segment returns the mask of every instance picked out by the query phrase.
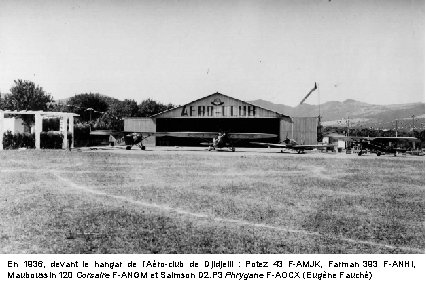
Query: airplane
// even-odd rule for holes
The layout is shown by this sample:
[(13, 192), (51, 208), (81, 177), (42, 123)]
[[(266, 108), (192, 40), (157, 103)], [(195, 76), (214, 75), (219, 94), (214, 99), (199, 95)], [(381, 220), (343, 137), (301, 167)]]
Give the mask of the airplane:
[[(316, 145), (305, 145), (299, 144), (293, 139), (286, 138), (283, 142), (283, 143), (276, 144), (272, 143), (252, 142), (250, 143), (253, 144), (267, 146), (269, 147), (284, 148), (292, 150), (297, 151), (298, 154), (302, 154), (305, 153), (305, 150), (322, 149), (334, 148), (334, 145), (314, 144)], [(281, 149), (281, 153), (285, 152), (283, 151), (285, 150)]]
[[(414, 137), (350, 137), (350, 139), (357, 142), (360, 146), (360, 150), (358, 155), (361, 156), (369, 151), (376, 154), (377, 156), (381, 156), (382, 154), (391, 153), (395, 156), (399, 153), (404, 153), (408, 151), (408, 148), (395, 147), (394, 145), (399, 142), (416, 142), (421, 141)], [(387, 143), (389, 145), (384, 145)]]
[(133, 145), (137, 145), (142, 149), (140, 150), (145, 150), (145, 146), (143, 145), (143, 141), (147, 138), (152, 136), (159, 137), (176, 137), (212, 139), (212, 142), (203, 142), (200, 144), (209, 146), (208, 150), (211, 151), (216, 149), (229, 148), (233, 153), (235, 150), (235, 143), (239, 140), (253, 140), (269, 138), (274, 138), (278, 136), (274, 134), (264, 133), (252, 133), (210, 132), (135, 132), (133, 133), (127, 134), (124, 138), (126, 145), (126, 150), (130, 150)]

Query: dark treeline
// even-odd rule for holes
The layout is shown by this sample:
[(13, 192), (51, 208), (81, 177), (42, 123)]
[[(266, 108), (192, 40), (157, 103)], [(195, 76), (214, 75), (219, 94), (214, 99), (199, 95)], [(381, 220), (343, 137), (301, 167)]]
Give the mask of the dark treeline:
[(122, 131), (124, 126), (123, 118), (128, 117), (149, 117), (155, 114), (176, 107), (171, 104), (163, 104), (154, 100), (149, 98), (141, 101), (139, 104), (134, 100), (126, 99), (122, 101), (117, 99), (101, 95), (97, 93), (85, 93), (73, 96), (65, 103), (56, 104), (52, 105), (51, 110), (56, 111), (73, 112), (80, 115), (76, 119), (81, 123), (90, 124), (93, 129), (106, 129)]
[[(80, 115), (76, 119), (76, 126), (81, 128), (102, 129), (106, 129), (123, 131), (123, 117), (148, 117), (158, 113), (176, 107), (171, 104), (163, 104), (150, 98), (143, 100), (138, 104), (135, 100), (120, 100), (97, 93), (82, 93), (74, 96), (64, 102), (58, 103), (54, 101), (52, 97), (43, 90), (43, 88), (30, 81), (22, 80), (14, 80), (14, 84), (10, 90), (10, 93), (0, 95), (0, 109), (15, 110), (35, 110), (52, 111), (73, 112)], [(22, 116), (26, 124), (31, 125), (35, 116), (30, 115), (27, 120), (25, 116)], [(58, 124), (52, 121), (47, 128), (56, 128), (51, 126)]]

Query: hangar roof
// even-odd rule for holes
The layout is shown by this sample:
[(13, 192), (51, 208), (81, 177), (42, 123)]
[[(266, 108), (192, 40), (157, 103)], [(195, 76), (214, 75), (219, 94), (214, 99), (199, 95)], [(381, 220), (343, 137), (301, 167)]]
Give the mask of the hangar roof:
[(216, 93), (206, 96), (183, 105), (151, 116), (153, 118), (286, 118), (291, 121), (290, 117), (286, 115), (246, 102), (217, 92)]

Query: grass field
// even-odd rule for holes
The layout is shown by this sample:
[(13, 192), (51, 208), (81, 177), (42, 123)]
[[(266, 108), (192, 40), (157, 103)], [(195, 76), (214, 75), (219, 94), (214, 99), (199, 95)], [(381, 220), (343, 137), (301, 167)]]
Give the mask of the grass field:
[(0, 151), (0, 253), (424, 253), (425, 235), (425, 166), (423, 157), (361, 157), (343, 154), (316, 154), (296, 155), (265, 152), (217, 152), (156, 149), (152, 151), (94, 151), (90, 152), (66, 151)]

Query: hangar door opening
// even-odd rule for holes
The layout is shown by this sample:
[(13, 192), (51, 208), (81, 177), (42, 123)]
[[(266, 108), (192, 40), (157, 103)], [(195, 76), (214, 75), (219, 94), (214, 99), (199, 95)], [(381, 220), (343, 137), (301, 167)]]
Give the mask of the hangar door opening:
[[(159, 132), (176, 132), (180, 131), (203, 132), (226, 132), (249, 133), (262, 133), (277, 134), (277, 138), (254, 140), (249, 141), (243, 140), (237, 142), (235, 146), (242, 147), (254, 147), (255, 145), (248, 143), (255, 141), (273, 143), (279, 143), (280, 123), (280, 118), (195, 118), (156, 118), (156, 130)], [(211, 140), (197, 138), (163, 137), (156, 137), (156, 146), (201, 146), (200, 143), (205, 142), (211, 142)]]

